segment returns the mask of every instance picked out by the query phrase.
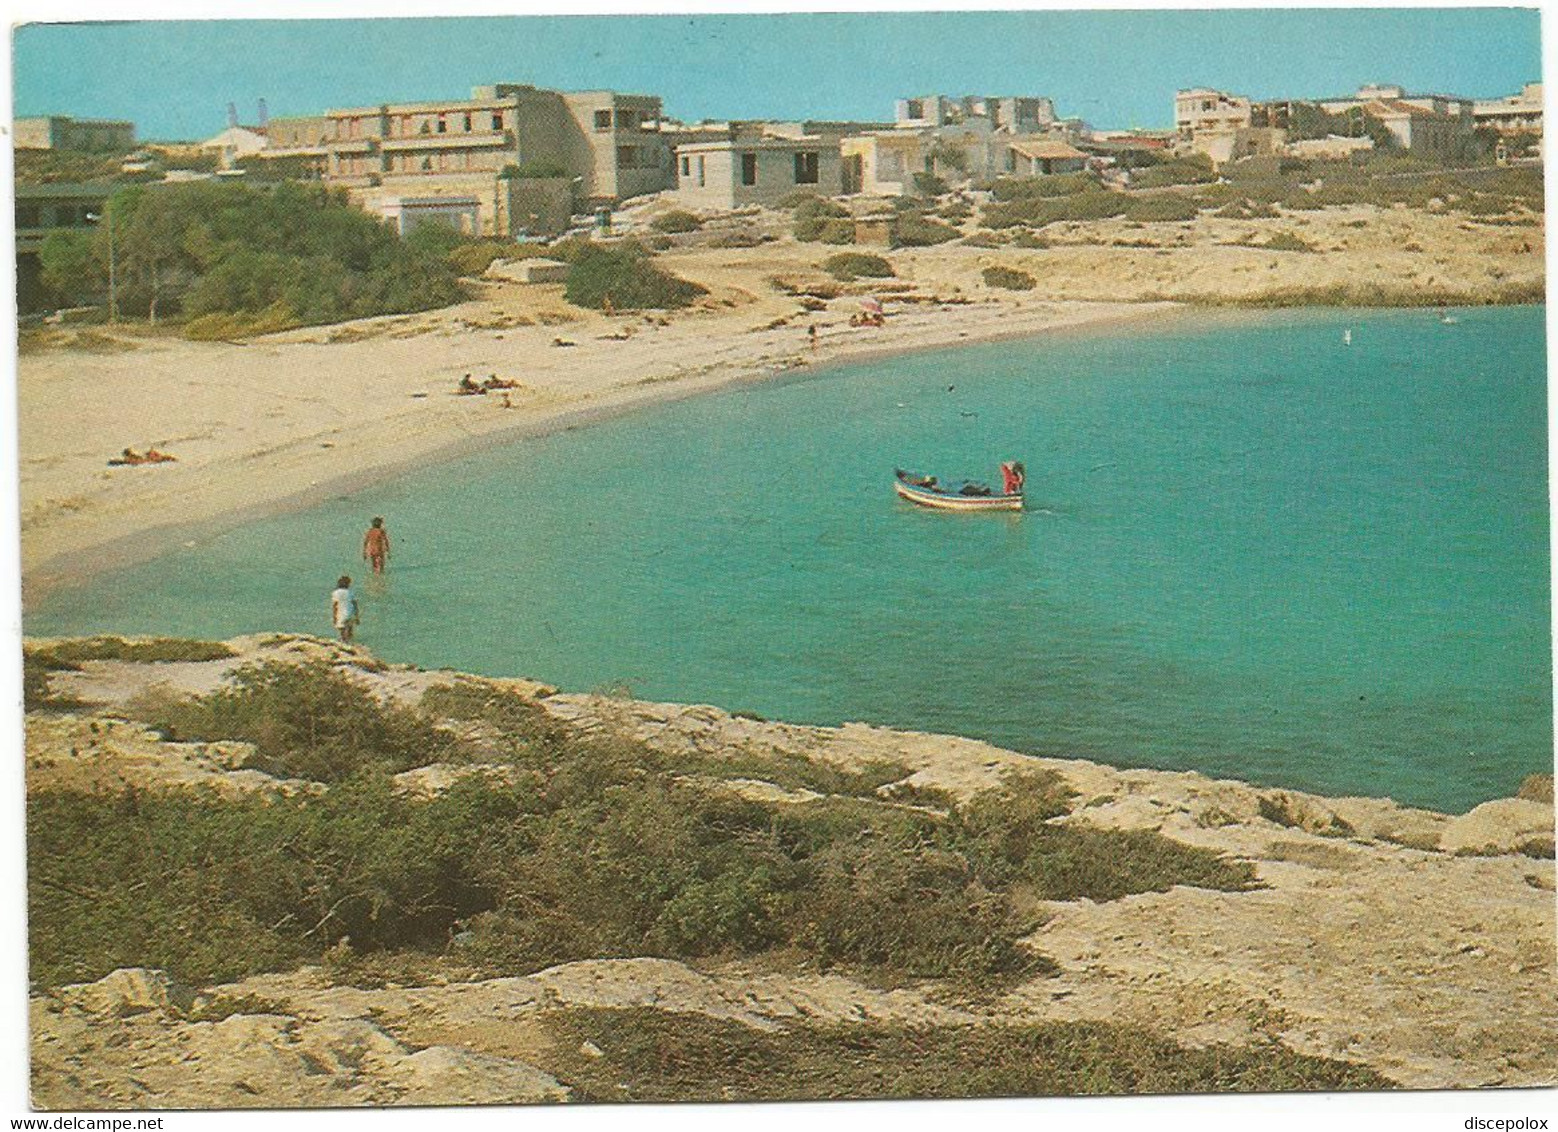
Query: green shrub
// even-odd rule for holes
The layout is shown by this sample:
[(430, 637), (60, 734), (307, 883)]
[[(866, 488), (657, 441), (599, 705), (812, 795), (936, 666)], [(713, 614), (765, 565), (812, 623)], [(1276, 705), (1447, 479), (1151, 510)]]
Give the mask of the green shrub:
[(1005, 242), (999, 234), (987, 229), (980, 229), (962, 239), (961, 243), (966, 246), (970, 246), (986, 248), (995, 248), (1003, 246)]
[(576, 306), (601, 309), (608, 299), (614, 310), (677, 309), (690, 305), (697, 297), (708, 293), (703, 286), (666, 273), (651, 263), (646, 252), (635, 245), (612, 247), (589, 245), (578, 250), (574, 255), (564, 294), (566, 300)]
[(1032, 290), (1036, 285), (1036, 280), (1032, 275), (1019, 270), (998, 266), (983, 268), (982, 275), (984, 283), (988, 286), (1012, 290)]
[(462, 277), (474, 277), (482, 275), (494, 261), (500, 258), (517, 258), (517, 245), (506, 241), (485, 240), (462, 243), (446, 254), (453, 269)]
[(1190, 198), (1168, 194), (1160, 194), (1151, 196), (1129, 196), (1125, 202), (1124, 216), (1132, 221), (1149, 222), (1187, 221), (1196, 219), (1200, 213), (1196, 203)]
[(670, 234), (683, 233), (699, 230), (702, 226), (702, 221), (693, 213), (683, 210), (673, 210), (657, 217), (651, 221), (651, 227), (657, 232)]
[(500, 179), (549, 179), (567, 177), (569, 172), (562, 164), (552, 161), (538, 161), (519, 164), (511, 163), (505, 166), (499, 174)]
[(956, 228), (916, 213), (906, 213), (898, 216), (892, 226), (892, 238), (895, 246), (933, 246), (958, 238), (962, 233)]
[(384, 784), (363, 783), (314, 798), (218, 800), (186, 794), (109, 796), (60, 792), (35, 793), (28, 805), (29, 938), (32, 979), (39, 985), (94, 979), (118, 967), (147, 965), (194, 983), (235, 978), (315, 958), (347, 936), (356, 950), (442, 946), (452, 923), (490, 907), (490, 894), (471, 883), (469, 861), (501, 851), (518, 818), (535, 804), (533, 788), (458, 787), (439, 799), (420, 803), (393, 795)]
[(1062, 196), (1097, 189), (1098, 178), (1088, 172), (1070, 173), (1028, 178), (1003, 177), (993, 183), (991, 190), (996, 199), (1001, 201)]
[[(849, 215), (849, 210), (839, 203), (810, 192), (798, 192), (781, 199), (781, 207), (790, 207), (796, 220), (815, 217), (830, 218), (845, 217)], [(785, 201), (793, 202), (786, 206)]]
[(830, 245), (847, 245), (854, 243), (855, 231), (854, 221), (847, 219), (836, 218), (824, 220), (817, 237), (818, 241)]
[(64, 641), (48, 646), (25, 645), (26, 652), (40, 659), (51, 668), (75, 670), (82, 662), (96, 660), (115, 660), (139, 663), (175, 662), (196, 662), (231, 658), (237, 655), (231, 647), (222, 642), (176, 638), (150, 638), (133, 640), (115, 636), (98, 636)]
[(894, 276), (894, 271), (889, 261), (883, 257), (867, 253), (850, 252), (832, 255), (822, 262), (822, 269), (842, 281), (849, 281), (859, 277), (882, 278)]
[(913, 174), (913, 182), (916, 195), (923, 198), (933, 198), (941, 196), (949, 192), (949, 186), (945, 179), (935, 174), (921, 171)]
[[(685, 959), (778, 951), (820, 966), (847, 967), (894, 986), (916, 978), (948, 979), (992, 990), (1049, 965), (1019, 942), (1034, 926), (1014, 901), (1017, 886), (1048, 899), (1109, 899), (1184, 883), (1236, 890), (1254, 883), (1249, 866), (1151, 834), (1053, 824), (1070, 806), (1071, 793), (1053, 772), (1016, 776), (962, 804), (934, 794), (945, 814), (877, 800), (908, 768), (892, 761), (850, 768), (778, 754), (662, 756), (633, 741), (573, 735), (518, 693), (471, 680), (431, 689), (417, 711), (377, 701), (350, 676), (318, 663), (240, 668), (227, 688), (192, 701), (156, 701), (141, 714), (177, 738), (248, 740), (258, 745), (257, 766), (336, 782), (324, 795), (256, 796), (230, 801), (192, 793), (104, 795), (44, 790), (29, 801), (29, 924), (33, 979), (42, 984), (96, 978), (120, 966), (155, 965), (196, 983), (320, 960), (345, 939), (366, 973), (418, 966), (439, 952), (486, 975), (519, 974), (572, 959), (649, 955)], [(430, 801), (395, 794), (384, 775), (409, 765), (478, 758), (510, 763), (507, 781), (471, 776)], [(829, 795), (801, 805), (746, 801), (721, 781), (750, 776)], [(435, 724), (434, 718), (465, 721), (463, 741)], [(336, 957), (346, 978), (357, 959)]]
[(1188, 1048), (1140, 1026), (1097, 1022), (1003, 1022), (974, 1025), (912, 1026), (866, 1021), (760, 1030), (734, 1021), (644, 1007), (625, 1009), (559, 1009), (543, 1015), (550, 1047), (558, 1058), (547, 1065), (585, 1102), (696, 1102), (962, 1098), (1305, 1091), (1378, 1090), (1394, 1086), (1387, 1077), (1356, 1063), (1296, 1053), (1279, 1043)]
[(986, 207), (983, 218), (985, 225), (994, 228), (1009, 227), (1019, 224), (1039, 226), (1061, 221), (1081, 221), (1103, 219), (1121, 215), (1126, 211), (1128, 198), (1124, 193), (1109, 191), (1084, 191), (1061, 197), (1022, 197), (1003, 204), (993, 204)]
[(780, 198), (776, 203), (777, 208), (794, 211), (798, 218), (802, 215), (817, 215), (838, 216), (847, 215), (848, 210), (835, 202), (821, 196), (814, 191), (798, 189)]
[(228, 686), (192, 700), (158, 697), (143, 702), (137, 709), (137, 716), (172, 739), (186, 741), (240, 740), (256, 744), (253, 766), (269, 774), (338, 783), (366, 771), (397, 772), (459, 755), (460, 743), (413, 709), (379, 703), (364, 685), (320, 660), (304, 664), (270, 663), (245, 665), (228, 677)]
[(1151, 188), (1175, 185), (1205, 183), (1216, 180), (1216, 173), (1210, 158), (1200, 154), (1167, 160), (1151, 167), (1135, 171), (1132, 176), (1132, 186), (1138, 188)]
[(966, 219), (973, 213), (973, 205), (960, 195), (952, 198), (940, 206), (936, 211), (936, 215), (945, 220), (956, 223)]
[(950, 978), (976, 984), (1055, 968), (1016, 941), (1035, 925), (1017, 915), (1007, 894), (986, 889), (968, 863), (955, 854), (938, 851), (918, 839), (895, 838), (880, 832), (867, 839), (835, 842), (808, 860), (809, 874), (798, 916), (797, 944), (824, 966), (842, 964), (888, 971), (893, 982), (906, 978)]

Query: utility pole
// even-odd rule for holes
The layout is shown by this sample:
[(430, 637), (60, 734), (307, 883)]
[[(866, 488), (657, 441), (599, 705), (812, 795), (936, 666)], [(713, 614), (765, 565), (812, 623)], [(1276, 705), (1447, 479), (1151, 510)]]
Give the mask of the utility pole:
[(114, 227), (112, 215), (105, 202), (103, 214), (86, 213), (87, 219), (95, 222), (102, 221), (106, 222), (108, 235), (109, 267), (109, 324), (117, 323), (116, 278), (116, 269), (114, 239)]
[(111, 325), (117, 322), (116, 282), (116, 269), (114, 239), (114, 227), (112, 211), (105, 206), (105, 215), (108, 231), (109, 261), (109, 320)]

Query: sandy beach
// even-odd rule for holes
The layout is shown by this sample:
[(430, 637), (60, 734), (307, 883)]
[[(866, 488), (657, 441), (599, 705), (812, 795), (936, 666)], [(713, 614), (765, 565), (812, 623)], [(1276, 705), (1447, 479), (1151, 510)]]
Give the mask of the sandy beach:
[[(154, 555), (177, 542), (281, 507), (299, 506), (400, 470), (613, 413), (792, 371), (904, 351), (1166, 316), (1182, 303), (1260, 303), (1297, 290), (1344, 286), (1452, 295), (1541, 283), (1541, 228), (1492, 228), (1447, 215), (1357, 207), (1280, 220), (1203, 219), (1188, 223), (1132, 224), (1119, 220), (1057, 225), (1048, 248), (949, 246), (891, 251), (896, 279), (838, 284), (818, 268), (832, 249), (782, 238), (753, 248), (677, 247), (661, 257), (665, 267), (710, 289), (697, 306), (681, 312), (606, 316), (567, 305), (560, 287), (481, 281), (468, 302), (442, 310), (289, 332), (237, 343), (199, 343), (131, 327), (51, 331), (25, 345), (19, 365), (20, 490), (24, 592), (27, 599), (74, 577)], [(1031, 272), (1039, 282), (1031, 292), (1002, 291), (982, 284), (981, 271), (994, 263)], [(1316, 251), (1299, 255), (1250, 246), (1297, 223)], [(465, 373), (520, 383), (505, 395), (455, 397), (455, 386)], [(168, 451), (177, 462), (137, 467), (107, 466), (125, 447)], [(882, 329), (848, 325), (866, 295), (880, 296), (889, 315)], [(638, 222), (665, 206), (651, 201)]]

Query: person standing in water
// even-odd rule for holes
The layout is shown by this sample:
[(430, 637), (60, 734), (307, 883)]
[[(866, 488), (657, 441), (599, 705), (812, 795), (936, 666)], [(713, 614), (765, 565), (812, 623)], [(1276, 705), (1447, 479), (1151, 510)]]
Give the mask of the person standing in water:
[(370, 565), (374, 574), (382, 576), (390, 550), (390, 540), (382, 517), (375, 517), (365, 534), (363, 543), (362, 556)]
[(351, 577), (342, 575), (338, 580), (337, 587), (331, 594), (331, 612), (334, 625), (343, 643), (351, 643), (358, 618), (357, 598), (351, 588)]

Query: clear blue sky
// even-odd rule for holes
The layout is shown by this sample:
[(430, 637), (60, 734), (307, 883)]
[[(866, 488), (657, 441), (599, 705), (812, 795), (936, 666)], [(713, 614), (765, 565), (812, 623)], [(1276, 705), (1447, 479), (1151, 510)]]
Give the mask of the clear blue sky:
[(485, 17), (333, 21), (190, 21), (24, 25), (14, 33), (15, 112), (19, 117), (49, 113), (131, 119), (144, 139), (195, 139), (221, 130), (229, 100), (238, 104), (242, 121), (254, 121), (256, 100), (266, 98), (272, 116), (316, 113), (335, 107), (468, 96), (472, 85), (511, 80), (560, 89), (606, 89), (661, 95), (668, 115), (686, 120), (729, 117), (891, 119), (894, 98), (923, 92), (1051, 95), (1061, 115), (1080, 115), (1098, 127), (1170, 127), (1175, 89), (1204, 84), (1256, 97), (1309, 97), (1347, 93), (1367, 81), (1400, 83), (1411, 91), (1500, 97), (1541, 76), (1537, 9), (1292, 9), (1001, 12)]

